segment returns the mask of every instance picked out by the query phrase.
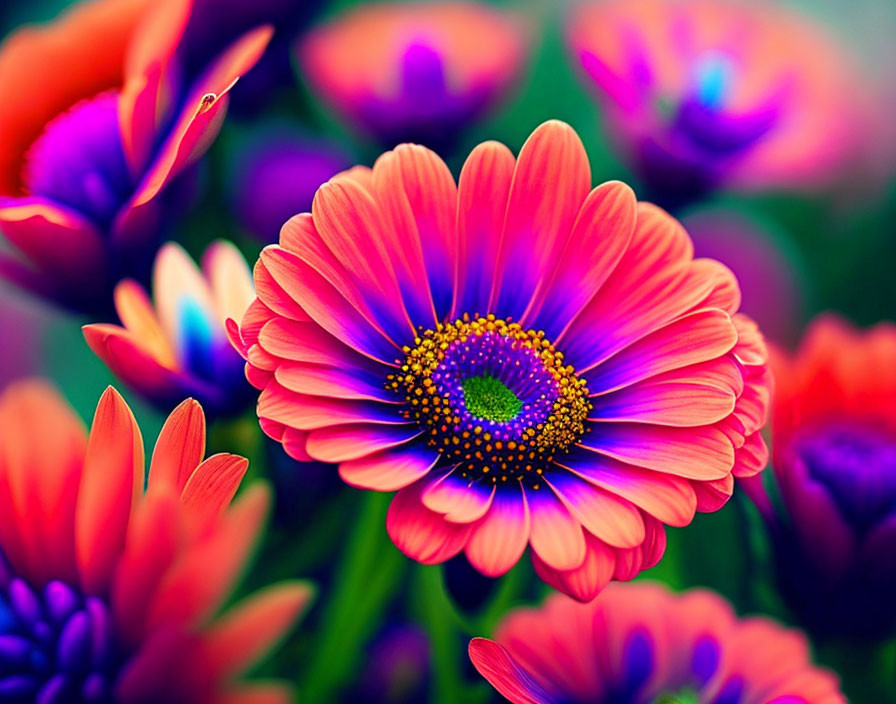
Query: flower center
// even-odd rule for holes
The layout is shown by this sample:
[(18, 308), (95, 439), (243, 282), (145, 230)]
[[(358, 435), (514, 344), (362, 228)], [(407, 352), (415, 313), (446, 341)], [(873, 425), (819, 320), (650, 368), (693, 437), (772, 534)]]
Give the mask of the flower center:
[(27, 153), (23, 173), (23, 181), (29, 194), (48, 198), (68, 206), (102, 224), (110, 223), (134, 187), (125, 158), (118, 123), (118, 91), (110, 91), (80, 102), (48, 123), (43, 133), (32, 145)]
[(848, 520), (860, 528), (867, 528), (890, 513), (896, 505), (896, 439), (881, 429), (854, 423), (822, 427), (798, 439), (795, 448), (813, 478), (829, 488), (830, 492)]
[(674, 693), (665, 693), (661, 694), (654, 699), (652, 704), (699, 704), (699, 697), (697, 692), (689, 688), (687, 688)]
[(516, 394), (495, 377), (485, 375), (467, 378), (461, 382), (463, 393), (464, 404), (469, 412), (473, 417), (499, 422), (506, 422), (512, 420), (518, 416), (522, 407), (522, 403)]
[(412, 346), (406, 347), (400, 372), (388, 375), (387, 386), (406, 400), (405, 416), (427, 429), (427, 442), (441, 453), (445, 464), (458, 466), (462, 476), (472, 481), (490, 479), (493, 483), (516, 479), (537, 487), (541, 475), (551, 467), (555, 454), (564, 452), (584, 435), (590, 406), (586, 384), (540, 331), (524, 330), (520, 325), (490, 316), (465, 318), (421, 332)]
[(4, 585), (0, 580), (0, 701), (70, 702), (74, 704), (110, 704), (113, 700), (113, 682), (118, 670), (118, 652), (115, 646), (111, 616), (105, 602), (95, 597), (85, 597), (62, 582), (52, 581), (39, 591), (35, 591), (23, 580), (14, 577)]

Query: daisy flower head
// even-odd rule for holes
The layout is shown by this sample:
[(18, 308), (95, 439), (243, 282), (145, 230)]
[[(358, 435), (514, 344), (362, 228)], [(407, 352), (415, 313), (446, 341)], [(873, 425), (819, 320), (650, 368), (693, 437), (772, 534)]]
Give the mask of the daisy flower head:
[(540, 578), (583, 601), (593, 598), (611, 578), (628, 579), (660, 560), (665, 544), (663, 525), (687, 525), (696, 510), (715, 511), (731, 496), (734, 477), (758, 473), (767, 457), (760, 435), (768, 398), (765, 346), (755, 324), (737, 313), (740, 292), (730, 270), (711, 260), (693, 260), (691, 242), (679, 223), (657, 207), (638, 202), (630, 188), (616, 181), (592, 188), (589, 163), (580, 139), (567, 124), (551, 120), (534, 131), (516, 159), (504, 145), (489, 141), (472, 150), (457, 184), (440, 157), (420, 146), (402, 145), (380, 157), (372, 169), (356, 167), (320, 187), (310, 212), (293, 217), (283, 228), (279, 244), (264, 249), (255, 268), (256, 298), (239, 324), (227, 321), (231, 339), (247, 360), (247, 377), (261, 392), (257, 408), (262, 428), (295, 458), (336, 463), (343, 481), (360, 488), (397, 493), (388, 512), (387, 528), (395, 544), (410, 557), (427, 564), (442, 562), (463, 551), (480, 572), (495, 577), (511, 569), (529, 545)]

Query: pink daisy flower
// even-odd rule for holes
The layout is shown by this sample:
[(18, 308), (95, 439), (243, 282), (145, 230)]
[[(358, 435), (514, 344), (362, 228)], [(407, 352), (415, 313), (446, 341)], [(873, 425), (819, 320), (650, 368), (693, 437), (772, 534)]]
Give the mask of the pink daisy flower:
[(268, 490), (257, 485), (232, 502), (249, 463), (245, 458), (223, 453), (204, 458), (205, 422), (201, 407), (193, 400), (184, 401), (168, 418), (156, 443), (144, 491), (144, 444), (131, 410), (112, 387), (99, 400), (90, 434), (55, 390), (38, 381), (14, 384), (0, 399), (0, 700), (46, 704), (145, 704), (152, 702), (204, 704), (286, 704), (291, 700), (289, 687), (271, 683), (245, 684), (237, 680), (286, 633), (307, 603), (311, 591), (306, 583), (286, 582), (263, 590), (217, 616), (249, 559), (269, 506)]
[(476, 148), (465, 162), (458, 185), (441, 159), (426, 148), (405, 144), (379, 158), (372, 170), (358, 167), (320, 187), (310, 214), (298, 214), (283, 227), (279, 244), (264, 249), (254, 272), (258, 295), (240, 325), (227, 321), (232, 340), (247, 359), (247, 377), (261, 392), (257, 409), (263, 429), (297, 459), (337, 463), (341, 478), (357, 488), (397, 492), (388, 514), (386, 529), (405, 554), (426, 564), (443, 562), (462, 551), (483, 574), (497, 577), (513, 567), (529, 544), (536, 570), (545, 581), (582, 600), (592, 599), (611, 578), (628, 579), (659, 561), (665, 546), (663, 524), (686, 525), (696, 512), (717, 510), (731, 495), (734, 477), (755, 474), (765, 465), (766, 451), (758, 432), (764, 421), (768, 397), (765, 347), (755, 325), (737, 313), (740, 292), (730, 270), (711, 260), (693, 260), (690, 239), (678, 223), (657, 207), (637, 202), (630, 188), (614, 181), (592, 189), (589, 162), (577, 134), (567, 125), (552, 120), (535, 130), (516, 159), (505, 146), (491, 141)]
[(591, 604), (578, 604), (561, 595), (552, 595), (541, 608), (516, 610), (505, 618), (494, 641), (479, 637), (470, 642), (469, 653), (475, 667), (505, 698), (515, 704), (794, 704), (846, 704), (834, 674), (811, 665), (808, 640), (799, 631), (786, 629), (771, 620), (757, 617), (738, 619), (725, 599), (709, 591), (693, 590), (676, 596), (661, 585), (644, 582), (627, 585), (613, 585)]

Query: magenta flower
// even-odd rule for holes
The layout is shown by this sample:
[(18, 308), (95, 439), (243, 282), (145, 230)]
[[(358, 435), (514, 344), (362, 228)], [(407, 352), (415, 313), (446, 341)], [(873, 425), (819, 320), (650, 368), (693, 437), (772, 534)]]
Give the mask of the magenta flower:
[(881, 150), (879, 123), (866, 77), (836, 41), (807, 17), (766, 2), (717, 2), (713, 0), (614, 0), (583, 4), (572, 13), (568, 32), (571, 48), (597, 92), (616, 141), (645, 182), (670, 201), (692, 198), (715, 188), (755, 189), (781, 186), (802, 189), (826, 186), (867, 161), (872, 149)]
[(0, 49), (0, 229), (18, 251), (18, 257), (0, 257), (0, 275), (68, 308), (103, 314), (110, 308), (112, 286), (125, 275), (143, 276), (147, 257), (156, 250), (164, 212), (163, 197), (168, 184), (207, 149), (223, 121), (228, 93), (237, 79), (254, 65), (266, 47), (272, 31), (266, 26), (248, 32), (221, 54), (191, 85), (185, 85), (175, 54), (192, 9), (190, 0), (139, 1), (102, 0), (78, 5), (48, 26), (17, 30)]
[(644, 582), (611, 586), (591, 604), (578, 604), (563, 596), (553, 594), (541, 608), (513, 610), (500, 625), (495, 641), (477, 637), (469, 645), (470, 659), (481, 674), (512, 704), (847, 704), (834, 674), (811, 665), (806, 636), (765, 618), (738, 619), (727, 602), (712, 591), (694, 590), (677, 595), (658, 584)]
[(451, 1), (421, 4), (376, 3), (353, 9), (311, 32), (300, 44), (298, 54), (303, 75), (317, 92), (357, 128), (377, 138), (388, 148), (399, 142), (419, 142), (435, 148), (453, 147), (459, 130), (481, 115), (503, 96), (522, 71), (526, 53), (526, 33), (517, 18), (481, 4)]
[(387, 531), (401, 551), (424, 564), (441, 563), (463, 551), (477, 570), (494, 577), (507, 572), (531, 545), (535, 568), (543, 580), (584, 601), (593, 598), (610, 579), (630, 579), (659, 560), (665, 547), (664, 524), (685, 526), (697, 511), (716, 511), (731, 495), (735, 476), (753, 475), (765, 466), (766, 449), (759, 433), (765, 419), (769, 384), (764, 343), (754, 323), (737, 312), (741, 296), (731, 271), (712, 260), (694, 260), (689, 236), (667, 212), (637, 200), (630, 188), (616, 181), (592, 188), (589, 162), (581, 141), (568, 125), (552, 120), (535, 129), (517, 158), (495, 141), (481, 145), (468, 157), (457, 184), (441, 158), (421, 146), (403, 145), (379, 157), (372, 170), (359, 167), (331, 179), (316, 195), (311, 212), (294, 216), (281, 231), (280, 244), (265, 248), (255, 269), (257, 296), (239, 325), (228, 320), (231, 339), (247, 360), (247, 377), (261, 392), (257, 408), (262, 428), (294, 458), (335, 463), (344, 481), (362, 489), (397, 492), (387, 516)]

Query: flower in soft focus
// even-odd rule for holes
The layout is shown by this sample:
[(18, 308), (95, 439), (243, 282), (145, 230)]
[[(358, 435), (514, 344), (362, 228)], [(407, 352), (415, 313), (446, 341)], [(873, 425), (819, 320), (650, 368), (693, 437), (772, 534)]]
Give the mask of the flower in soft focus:
[(205, 251), (201, 270), (178, 244), (168, 243), (158, 252), (153, 269), (154, 302), (150, 300), (142, 286), (134, 280), (124, 280), (115, 287), (114, 302), (123, 327), (110, 324), (84, 325), (83, 332), (88, 345), (107, 365), (114, 374), (136, 392), (167, 411), (188, 395), (197, 398), (208, 412), (216, 415), (241, 412), (252, 399), (252, 389), (246, 382), (242, 360), (229, 344), (224, 327), (224, 320), (243, 315), (255, 297), (251, 273), (241, 253), (230, 243), (218, 240)]
[(239, 146), (229, 166), (229, 190), (234, 209), (242, 226), (258, 239), (266, 243), (276, 242), (282, 225), (295, 213), (310, 211), (313, 197), (319, 186), (337, 173), (349, 167), (353, 162), (342, 146), (282, 126), (269, 125), (248, 137), (245, 143)]
[(718, 187), (749, 189), (784, 186), (805, 189), (822, 186), (842, 177), (844, 170), (867, 158), (871, 139), (866, 128), (873, 117), (866, 78), (836, 41), (808, 18), (767, 2), (733, 3), (710, 0), (614, 0), (585, 4), (572, 14), (568, 35), (573, 52), (597, 90), (616, 139), (620, 139), (630, 161), (646, 183), (671, 203), (696, 197)]
[(231, 96), (231, 110), (238, 114), (254, 115), (268, 106), (280, 87), (296, 90), (291, 63), (292, 45), (297, 34), (324, 2), (319, 0), (193, 0), (194, 10), (185, 31), (178, 54), (188, 72), (193, 73), (201, 71), (210, 58), (215, 56), (236, 40), (249, 28), (269, 23), (274, 26), (275, 32), (270, 45), (255, 67), (234, 89)]
[(245, 566), (267, 513), (269, 495), (264, 487), (252, 487), (230, 504), (249, 463), (241, 457), (221, 453), (205, 459), (205, 423), (201, 407), (193, 400), (184, 401), (168, 418), (154, 449), (145, 493), (143, 440), (130, 409), (113, 388), (101, 396), (89, 438), (78, 418), (52, 388), (34, 380), (13, 385), (0, 398), (0, 650), (3, 664), (0, 685), (3, 701), (49, 704), (147, 704), (151, 702), (213, 704), (240, 701), (289, 702), (289, 688), (272, 684), (242, 684), (237, 681), (292, 625), (311, 595), (308, 585), (295, 582), (276, 584), (217, 615)]
[(727, 602), (716, 593), (699, 589), (675, 595), (659, 584), (646, 582), (611, 586), (594, 602), (582, 606), (561, 595), (552, 595), (541, 608), (517, 609), (504, 619), (494, 641), (479, 637), (470, 642), (469, 653), (474, 666), (502, 695), (515, 704), (786, 704), (846, 704), (835, 674), (811, 665), (808, 640), (799, 631), (786, 629), (770, 619), (758, 617), (738, 619)]
[(809, 284), (802, 275), (804, 263), (797, 249), (788, 243), (784, 235), (767, 224), (736, 211), (714, 207), (692, 211), (682, 218), (682, 223), (692, 238), (696, 256), (716, 259), (731, 268), (738, 281), (742, 295), (741, 310), (757, 322), (767, 339), (782, 343), (789, 343), (800, 328), (804, 309), (804, 291)]
[(757, 480), (745, 484), (769, 526), (776, 554), (776, 566), (782, 595), (809, 630), (823, 636), (855, 635), (866, 638), (892, 635), (896, 628), (896, 605), (892, 596), (896, 587), (896, 327), (884, 323), (864, 333), (832, 315), (815, 320), (795, 356), (777, 352), (773, 357), (775, 376), (772, 434), (774, 492)]
[(420, 628), (412, 625), (391, 625), (384, 629), (373, 642), (353, 700), (373, 704), (421, 704), (427, 700), (427, 684), (430, 672), (430, 649), (428, 637)]
[(403, 141), (419, 142), (434, 148), (451, 149), (460, 130), (495, 104), (522, 72), (526, 53), (527, 35), (516, 17), (482, 5), (458, 1), (416, 5), (385, 3), (364, 6), (337, 17), (333, 22), (313, 30), (298, 47), (300, 67), (314, 89), (355, 126), (377, 138), (387, 147)]
[(166, 185), (207, 149), (223, 121), (229, 88), (258, 60), (270, 37), (269, 26), (249, 31), (213, 61), (193, 83), (187, 86), (174, 55), (193, 6), (189, 0), (97, 0), (79, 4), (50, 25), (16, 30), (0, 48), (0, 229), (22, 256), (0, 258), (0, 275), (68, 308), (104, 315), (110, 308), (112, 286), (125, 275), (141, 277), (158, 243)]
[(532, 133), (517, 158), (496, 141), (479, 145), (466, 160), (458, 186), (443, 161), (424, 147), (404, 144), (380, 157), (372, 170), (360, 166), (336, 177), (318, 190), (311, 213), (296, 215), (281, 230), (280, 244), (265, 248), (254, 271), (258, 295), (239, 325), (228, 320), (228, 332), (247, 360), (248, 380), (262, 391), (257, 405), (262, 427), (296, 459), (337, 463), (341, 478), (357, 488), (397, 492), (386, 517), (389, 534), (403, 553), (425, 564), (442, 563), (463, 550), (475, 568), (492, 577), (508, 571), (531, 544), (536, 571), (545, 581), (583, 600), (591, 599), (611, 578), (628, 579), (660, 560), (665, 544), (663, 524), (689, 524), (696, 510), (715, 511), (731, 496), (733, 477), (754, 474), (764, 466), (767, 452), (758, 432), (764, 422), (768, 392), (764, 343), (754, 323), (738, 313), (738, 285), (728, 269), (714, 261), (692, 259), (691, 241), (679, 223), (655, 206), (637, 203), (633, 191), (618, 181), (592, 188), (589, 163), (580, 139), (567, 124), (551, 120)]

